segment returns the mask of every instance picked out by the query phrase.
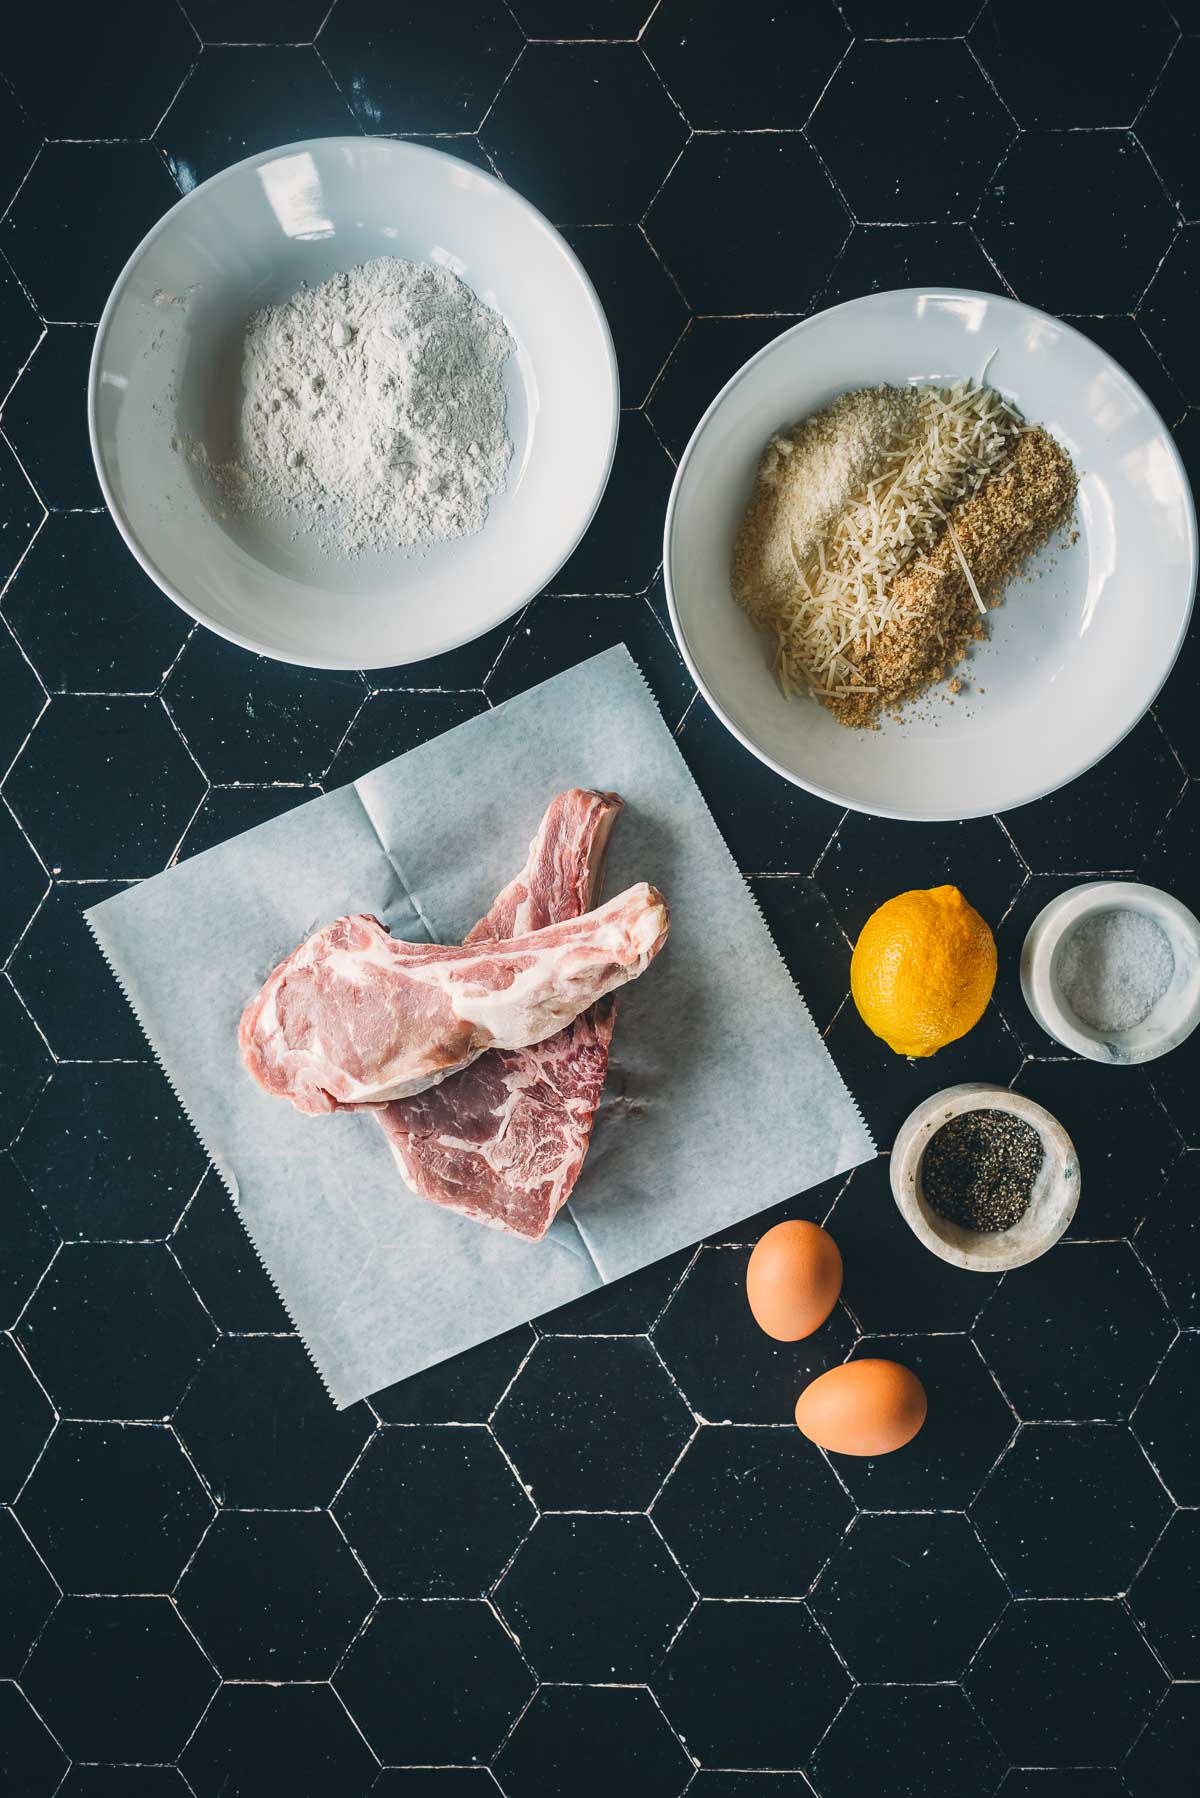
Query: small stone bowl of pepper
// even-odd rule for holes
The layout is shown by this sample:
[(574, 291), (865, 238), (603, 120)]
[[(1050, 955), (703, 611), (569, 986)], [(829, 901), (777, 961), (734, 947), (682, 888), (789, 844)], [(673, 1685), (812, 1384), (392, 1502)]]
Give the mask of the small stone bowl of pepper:
[(1080, 1186), (1079, 1161), (1070, 1138), (1053, 1115), (1023, 1095), (983, 1083), (968, 1083), (942, 1090), (916, 1108), (903, 1123), (893, 1145), (890, 1164), (891, 1186), (899, 1209), (922, 1244), (943, 1260), (972, 1271), (998, 1273), (1036, 1260), (1061, 1237), (1076, 1210)]

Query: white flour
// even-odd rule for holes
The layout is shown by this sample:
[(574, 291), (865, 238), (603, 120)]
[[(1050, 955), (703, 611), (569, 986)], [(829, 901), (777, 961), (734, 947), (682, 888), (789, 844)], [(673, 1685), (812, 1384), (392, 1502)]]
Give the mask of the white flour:
[(468, 536), (483, 527), (490, 498), (503, 486), (511, 454), (502, 373), (514, 343), (502, 318), (443, 268), (380, 257), (253, 316), (246, 331), (242, 371), (244, 395), (239, 460), (211, 470), (228, 504), (245, 511), (288, 517), (297, 533), (308, 530), (332, 554), (430, 543)]

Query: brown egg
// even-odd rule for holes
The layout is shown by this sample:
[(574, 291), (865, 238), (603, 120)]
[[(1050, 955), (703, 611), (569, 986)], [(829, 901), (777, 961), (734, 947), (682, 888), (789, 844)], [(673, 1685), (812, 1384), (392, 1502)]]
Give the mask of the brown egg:
[(838, 1300), (844, 1274), (838, 1246), (823, 1228), (808, 1221), (784, 1221), (768, 1230), (754, 1248), (746, 1270), (747, 1297), (752, 1314), (762, 1330), (779, 1341), (794, 1341), (809, 1335), (824, 1323)]
[(815, 1443), (833, 1453), (879, 1457), (907, 1444), (920, 1430), (927, 1414), (927, 1398), (922, 1384), (912, 1372), (898, 1363), (881, 1359), (863, 1359), (836, 1366), (810, 1383), (797, 1400), (795, 1415), (798, 1428)]

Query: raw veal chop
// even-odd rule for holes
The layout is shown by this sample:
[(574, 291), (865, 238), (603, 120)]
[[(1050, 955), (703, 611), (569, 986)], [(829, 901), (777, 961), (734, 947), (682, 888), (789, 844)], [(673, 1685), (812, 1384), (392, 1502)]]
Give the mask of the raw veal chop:
[[(415, 1195), (534, 1241), (540, 1239), (569, 1197), (583, 1164), (606, 1073), (617, 1002), (615, 995), (604, 999), (541, 1044), (515, 1050), (490, 1050), (468, 1068), (418, 1095), (371, 1108), (389, 1143), (403, 1179)], [(531, 844), (526, 864), (467, 937), (468, 944), (491, 940), (574, 917), (591, 909), (600, 888), (609, 835), (623, 803), (617, 795), (572, 788), (553, 799)]]
[(339, 919), (314, 934), (276, 968), (242, 1016), (238, 1040), (246, 1067), (266, 1090), (311, 1113), (411, 1096), (470, 1064), (489, 1048), (518, 1048), (544, 1041), (601, 998), (642, 973), (661, 948), (670, 926), (665, 902), (656, 890), (642, 882), (589, 913), (507, 941), (450, 947), (394, 940), (375, 918), (362, 914)]

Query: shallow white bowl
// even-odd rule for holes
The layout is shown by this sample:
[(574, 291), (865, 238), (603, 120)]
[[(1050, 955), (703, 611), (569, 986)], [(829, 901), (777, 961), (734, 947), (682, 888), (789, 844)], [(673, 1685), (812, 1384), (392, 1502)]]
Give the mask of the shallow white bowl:
[[(88, 402), (93, 453), (106, 502), (130, 549), (157, 584), (188, 613), (232, 641), (281, 660), (328, 668), (379, 667), (418, 661), (475, 638), (508, 617), (555, 575), (589, 524), (608, 477), (618, 429), (619, 389), (611, 337), (600, 302), (575, 256), (552, 226), (520, 196), (475, 167), (426, 147), (378, 138), (311, 139), (248, 158), (194, 189), (153, 228), (125, 266), (102, 316), (93, 355)], [(172, 433), (202, 442), (213, 461), (232, 454), (240, 405), (240, 340), (250, 313), (381, 254), (441, 264), (506, 318), (518, 346), (508, 365), (508, 418), (514, 449), (506, 491), (493, 500), (486, 525), (477, 536), (415, 552), (370, 553), (351, 560), (329, 556), (286, 524), (222, 517), (197, 466), (170, 448)]]
[[(1052, 1037), (1081, 1056), (1116, 1065), (1133, 1065), (1160, 1057), (1181, 1044), (1200, 1025), (1200, 920), (1174, 896), (1155, 887), (1133, 882), (1105, 881), (1083, 884), (1057, 896), (1038, 914), (1024, 940), (1020, 970), (1022, 992), (1033, 1017)], [(1123, 909), (1139, 910), (1153, 919), (1168, 936), (1175, 960), (1171, 982), (1143, 1022), (1127, 1030), (1104, 1035), (1078, 1019), (1061, 989), (1056, 971), (1057, 955), (1072, 933), (1086, 920), (1102, 912)]]
[[(1097, 346), (1064, 323), (1005, 298), (948, 288), (883, 293), (848, 302), (791, 328), (752, 358), (713, 400), (676, 471), (665, 531), (665, 577), (672, 622), (692, 675), (716, 713), (743, 744), (784, 778), (840, 805), (891, 817), (935, 822), (1006, 811), (1073, 780), (1116, 745), (1141, 717), (1171, 669), (1189, 620), (1197, 566), (1196, 519), (1189, 486), (1170, 434), (1140, 388)], [(1080, 475), (1076, 545), (1050, 544), (990, 618), (990, 641), (970, 657), (967, 692), (952, 705), (934, 697), (876, 731), (848, 730), (811, 699), (784, 700), (770, 671), (768, 646), (729, 595), (730, 552), (768, 436), (857, 386), (977, 378), (994, 351), (987, 379), (1066, 446)]]
[[(1059, 1240), (1076, 1211), (1080, 1190), (1080, 1167), (1073, 1143), (1058, 1120), (1033, 1100), (1002, 1087), (974, 1082), (943, 1089), (915, 1108), (898, 1131), (890, 1156), (890, 1182), (898, 1208), (919, 1240), (939, 1258), (970, 1271), (997, 1273), (1035, 1261)], [(951, 1118), (969, 1111), (998, 1109), (1029, 1122), (1041, 1137), (1044, 1156), (1026, 1211), (1016, 1224), (1004, 1231), (978, 1232), (960, 1227), (933, 1210), (925, 1198), (921, 1176), (922, 1161), (930, 1139)]]

